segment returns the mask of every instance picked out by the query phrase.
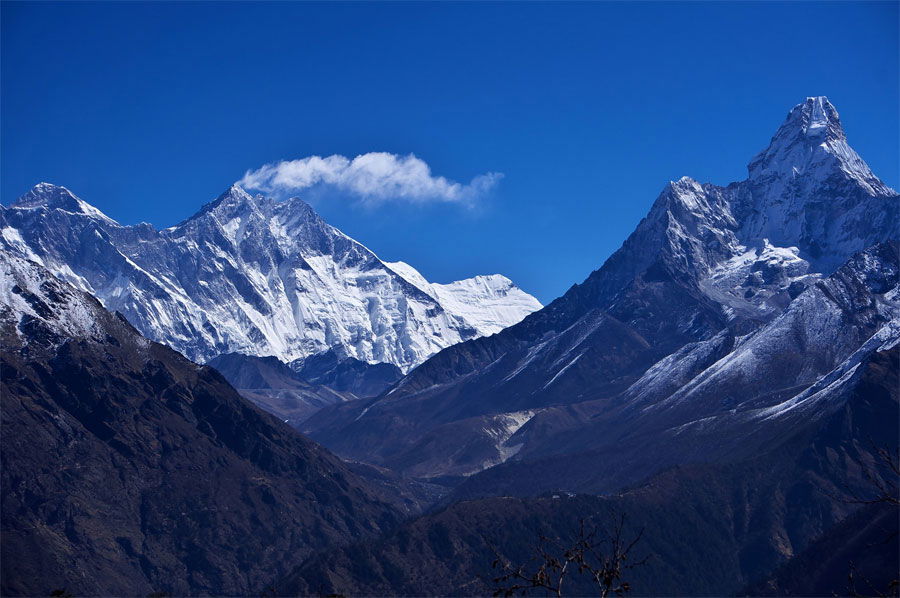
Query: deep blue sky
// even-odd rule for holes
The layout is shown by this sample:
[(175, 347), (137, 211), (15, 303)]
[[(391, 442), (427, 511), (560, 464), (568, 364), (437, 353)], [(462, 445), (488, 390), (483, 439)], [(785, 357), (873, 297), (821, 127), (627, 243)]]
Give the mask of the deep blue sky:
[(599, 266), (637, 224), (666, 182), (684, 175), (722, 184), (743, 178), (748, 160), (765, 145), (790, 108), (808, 95), (828, 95), (841, 114), (850, 142), (888, 184), (898, 189), (898, 3), (787, 3), (377, 4), (199, 3), (2, 4), (2, 202), (9, 203), (39, 180), (62, 184), (122, 223), (146, 221), (165, 228), (190, 215), (250, 169), (280, 159), (383, 151), (420, 156), (439, 175), (463, 182), (490, 170), (506, 176), (476, 211), (449, 205), (386, 205), (373, 209), (333, 198), (315, 203), (325, 218), (387, 259), (409, 261), (432, 280), (443, 282), (480, 273), (503, 272), (546, 303)]

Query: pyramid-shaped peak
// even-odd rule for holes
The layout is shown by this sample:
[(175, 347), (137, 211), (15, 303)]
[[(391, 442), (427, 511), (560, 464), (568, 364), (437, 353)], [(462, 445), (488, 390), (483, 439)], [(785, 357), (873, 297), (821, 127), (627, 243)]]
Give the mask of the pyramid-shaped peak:
[(220, 215), (229, 214), (237, 210), (251, 209), (256, 203), (256, 199), (248, 193), (238, 184), (234, 183), (212, 201), (202, 206), (188, 221), (196, 219), (210, 213)]
[(13, 205), (15, 207), (39, 207), (41, 206), (65, 208), (67, 206), (71, 208), (77, 208), (78, 198), (70, 191), (64, 187), (45, 182), (40, 182), (33, 187), (25, 194), (20, 197)]
[(76, 214), (80, 214), (111, 223), (115, 222), (93, 206), (82, 200), (65, 187), (45, 182), (40, 182), (11, 205), (15, 208), (38, 208), (43, 207), (60, 210)]
[(874, 175), (859, 155), (849, 146), (836, 109), (825, 96), (810, 97), (793, 108), (770, 142), (769, 146), (755, 157), (748, 166), (750, 181), (761, 182), (779, 180), (796, 190), (800, 180), (815, 187), (819, 182), (835, 177), (855, 180), (870, 195), (894, 195), (895, 193)]
[(809, 97), (803, 102), (793, 107), (771, 140), (769, 146), (764, 153), (770, 155), (794, 148), (798, 146), (814, 147), (826, 142), (846, 142), (846, 137), (837, 110), (825, 96)]
[[(793, 108), (779, 131), (791, 135), (801, 134), (812, 139), (822, 138), (826, 136), (836, 139), (844, 139), (845, 135), (836, 109), (826, 96), (807, 97), (804, 102)], [(777, 132), (776, 138), (780, 136)]]
[(233, 205), (237, 204), (250, 203), (254, 201), (254, 197), (252, 196), (238, 184), (234, 183), (214, 200), (212, 203), (213, 205), (224, 204)]
[(687, 176), (683, 176), (676, 181), (670, 181), (667, 186), (668, 188), (677, 193), (682, 192), (691, 192), (702, 191), (702, 185), (697, 181), (691, 177)]
[(300, 221), (323, 223), (312, 207), (298, 197), (282, 200), (260, 194), (251, 195), (238, 182), (230, 186), (215, 199), (201, 207), (196, 213), (174, 228), (214, 219), (221, 226), (244, 229), (247, 225), (267, 228), (270, 222), (276, 219), (288, 227), (297, 226)]
[(233, 183), (222, 195), (221, 197), (228, 196), (236, 198), (249, 199), (251, 198), (250, 194), (241, 186), (237, 183)]

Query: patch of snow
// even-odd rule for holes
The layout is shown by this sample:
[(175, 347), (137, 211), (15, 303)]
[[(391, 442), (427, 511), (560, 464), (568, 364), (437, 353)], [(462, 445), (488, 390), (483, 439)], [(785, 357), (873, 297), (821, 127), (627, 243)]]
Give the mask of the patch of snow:
[(555, 374), (542, 388), (546, 389), (548, 387), (554, 383), (560, 376), (578, 361), (583, 354), (579, 354), (566, 365)]
[[(478, 277), (445, 285), (431, 285), (408, 264), (385, 264), (370, 250), (321, 220), (307, 204), (296, 198), (284, 201), (250, 195), (236, 185), (185, 222), (160, 232), (148, 226), (122, 227), (63, 188), (42, 184), (3, 212), (0, 241), (17, 254), (42, 261), (55, 274), (96, 296), (109, 309), (120, 311), (143, 335), (171, 346), (201, 363), (225, 351), (276, 356), (286, 362), (331, 349), (363, 361), (392, 363), (407, 371), (444, 347), (477, 337), (494, 333), (540, 308), (539, 302), (502, 277)], [(85, 259), (78, 240), (83, 231), (92, 236), (92, 257)]]

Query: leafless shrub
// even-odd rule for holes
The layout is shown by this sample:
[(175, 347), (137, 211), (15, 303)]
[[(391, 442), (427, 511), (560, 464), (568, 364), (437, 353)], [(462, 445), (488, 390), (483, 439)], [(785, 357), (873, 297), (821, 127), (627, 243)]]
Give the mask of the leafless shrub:
[(518, 594), (525, 595), (530, 591), (541, 590), (550, 595), (559, 597), (564, 595), (564, 582), (575, 575), (589, 577), (599, 597), (622, 596), (632, 588), (623, 578), (627, 571), (646, 562), (646, 558), (634, 561), (630, 558), (632, 550), (642, 537), (643, 529), (629, 540), (623, 538), (625, 516), (618, 516), (610, 529), (601, 529), (581, 518), (576, 539), (570, 543), (539, 533), (535, 549), (535, 557), (527, 564), (515, 566), (494, 548), (495, 559), (491, 565), (502, 573), (493, 579), (496, 588), (493, 595), (508, 597)]

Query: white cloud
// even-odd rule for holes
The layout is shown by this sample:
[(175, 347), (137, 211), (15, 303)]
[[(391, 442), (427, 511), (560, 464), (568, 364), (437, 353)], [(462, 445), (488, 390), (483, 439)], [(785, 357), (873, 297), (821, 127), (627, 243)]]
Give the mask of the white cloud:
[(499, 173), (489, 173), (477, 176), (466, 185), (440, 176), (433, 176), (427, 163), (411, 154), (404, 156), (383, 152), (370, 152), (351, 159), (340, 155), (324, 157), (316, 156), (266, 165), (256, 170), (247, 171), (239, 183), (245, 189), (280, 195), (295, 193), (314, 186), (325, 185), (353, 194), (365, 203), (374, 204), (392, 201), (415, 203), (446, 202), (470, 205), (493, 188), (503, 175)]

